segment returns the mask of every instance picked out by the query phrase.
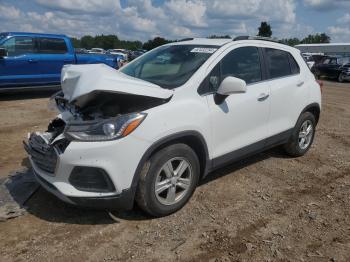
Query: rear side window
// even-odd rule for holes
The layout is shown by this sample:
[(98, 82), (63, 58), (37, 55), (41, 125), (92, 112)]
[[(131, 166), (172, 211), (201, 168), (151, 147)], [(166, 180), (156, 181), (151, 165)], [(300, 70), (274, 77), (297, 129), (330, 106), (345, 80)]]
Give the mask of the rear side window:
[(38, 52), (42, 54), (63, 54), (68, 52), (67, 47), (65, 42), (64, 39), (54, 38), (37, 38)]
[(289, 53), (281, 50), (267, 48), (265, 49), (266, 59), (267, 69), (269, 73), (270, 78), (275, 78), (287, 76), (292, 74), (291, 67), (289, 61)]
[(255, 47), (242, 47), (233, 50), (228, 54), (224, 57), (221, 63), (222, 79), (228, 76), (233, 76), (245, 80), (246, 83), (249, 84), (263, 80), (262, 79), (261, 68), (258, 49)]

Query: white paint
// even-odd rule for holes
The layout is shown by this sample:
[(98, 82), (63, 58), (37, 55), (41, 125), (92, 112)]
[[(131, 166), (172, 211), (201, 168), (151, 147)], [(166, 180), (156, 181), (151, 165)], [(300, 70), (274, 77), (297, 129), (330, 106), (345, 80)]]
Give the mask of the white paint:
[[(58, 165), (54, 177), (46, 174), (33, 165), (37, 173), (54, 185), (65, 196), (78, 196), (83, 197), (100, 196), (107, 193), (96, 193), (79, 191), (70, 185), (68, 178), (74, 166), (94, 166), (103, 168), (110, 176), (119, 194), (124, 189), (130, 188), (135, 171), (143, 155), (152, 144), (165, 137), (183, 131), (196, 131), (202, 135), (208, 147), (209, 160), (215, 158), (293, 128), (302, 110), (308, 105), (314, 103), (321, 105), (321, 96), (320, 89), (298, 50), (287, 46), (271, 42), (254, 40), (232, 41), (224, 43), (220, 40), (197, 39), (174, 44), (206, 44), (210, 43), (214, 46), (222, 45), (193, 75), (184, 85), (172, 90), (166, 90), (148, 82), (127, 76), (103, 65), (66, 66), (62, 73), (63, 90), (66, 98), (72, 101), (97, 90), (150, 96), (164, 98), (172, 97), (168, 103), (146, 110), (147, 116), (143, 122), (128, 136), (114, 141), (96, 142), (72, 142), (59, 158)], [(230, 94), (221, 105), (215, 104), (215, 94), (199, 95), (197, 91), (199, 86), (211, 71), (230, 51), (243, 46), (251, 46), (275, 48), (290, 52), (298, 63), (301, 70), (301, 74), (251, 84), (246, 86), (246, 92)], [(267, 99), (257, 100), (263, 95), (268, 95)]]

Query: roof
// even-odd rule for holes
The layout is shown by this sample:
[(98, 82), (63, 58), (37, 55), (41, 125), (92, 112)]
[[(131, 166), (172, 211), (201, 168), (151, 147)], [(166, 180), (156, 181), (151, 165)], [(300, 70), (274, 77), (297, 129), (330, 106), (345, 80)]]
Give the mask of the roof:
[(190, 39), (186, 39), (176, 42), (169, 43), (168, 45), (204, 45), (221, 46), (225, 45), (229, 43), (236, 44), (248, 44), (246, 45), (255, 44), (266, 44), (272, 47), (291, 50), (297, 50), (299, 53), (300, 51), (293, 47), (267, 39), (255, 39), (251, 38), (247, 39), (245, 38), (242, 40), (235, 40), (227, 38), (217, 38), (213, 39), (207, 38), (188, 38)]
[(52, 34), (36, 33), (20, 32), (4, 32), (0, 33), (0, 34), (4, 35), (13, 36), (34, 36), (51, 37), (66, 37), (66, 35), (60, 34)]

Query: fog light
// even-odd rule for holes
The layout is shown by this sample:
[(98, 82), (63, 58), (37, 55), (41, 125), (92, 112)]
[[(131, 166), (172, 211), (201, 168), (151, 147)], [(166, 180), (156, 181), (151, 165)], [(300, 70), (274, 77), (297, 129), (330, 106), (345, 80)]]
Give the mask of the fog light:
[(71, 174), (69, 178), (69, 183), (77, 189), (81, 191), (94, 192), (115, 192), (115, 187), (107, 173), (103, 169), (99, 168), (91, 167), (74, 167)]

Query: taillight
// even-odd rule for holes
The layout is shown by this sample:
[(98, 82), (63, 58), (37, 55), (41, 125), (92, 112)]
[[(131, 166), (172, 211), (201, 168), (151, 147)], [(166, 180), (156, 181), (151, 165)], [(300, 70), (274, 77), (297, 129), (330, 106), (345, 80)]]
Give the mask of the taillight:
[(319, 80), (317, 80), (315, 81), (319, 84), (321, 92), (322, 94), (323, 88), (323, 82)]

